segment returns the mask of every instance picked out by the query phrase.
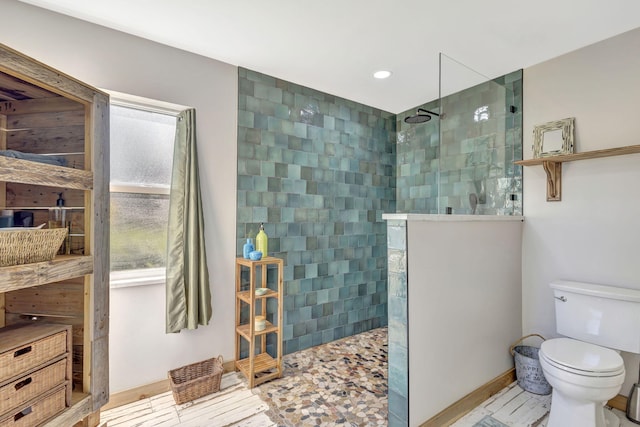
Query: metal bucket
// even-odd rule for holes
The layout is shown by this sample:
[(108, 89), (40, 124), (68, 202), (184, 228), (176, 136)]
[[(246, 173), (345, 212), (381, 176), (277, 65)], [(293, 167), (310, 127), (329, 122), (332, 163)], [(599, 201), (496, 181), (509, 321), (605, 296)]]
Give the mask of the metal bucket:
[(517, 381), (518, 385), (526, 391), (536, 394), (543, 395), (551, 394), (552, 388), (544, 376), (539, 360), (538, 352), (540, 348), (523, 345), (516, 345), (525, 339), (534, 336), (540, 337), (544, 342), (545, 338), (537, 334), (531, 334), (521, 338), (510, 347), (510, 352), (514, 358), (515, 364)]
[(639, 394), (640, 384), (637, 383), (632, 386), (632, 388), (627, 400), (626, 415), (629, 420), (637, 424), (640, 424), (640, 401)]

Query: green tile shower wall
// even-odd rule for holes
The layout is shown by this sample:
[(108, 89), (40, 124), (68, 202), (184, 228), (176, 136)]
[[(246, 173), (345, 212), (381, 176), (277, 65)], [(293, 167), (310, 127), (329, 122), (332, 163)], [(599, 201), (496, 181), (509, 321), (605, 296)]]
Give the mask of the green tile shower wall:
[[(415, 113), (416, 109), (412, 109), (398, 115), (397, 126), (397, 158), (396, 183), (397, 195), (396, 200), (397, 212), (404, 213), (428, 213), (433, 214), (437, 213), (438, 203), (438, 180), (440, 147), (439, 126), (439, 121), (436, 116), (430, 121), (420, 124), (408, 124), (404, 122), (404, 118)], [(439, 111), (438, 101), (432, 101), (419, 107), (430, 111)]]
[(239, 257), (247, 237), (254, 238), (262, 221), (269, 238), (269, 254), (285, 260), (284, 277), (285, 286), (283, 336), (285, 353), (289, 353), (387, 324), (387, 270), (386, 225), (381, 213), (395, 212), (395, 115), (246, 69), (239, 68), (237, 220), (237, 253)]
[(408, 337), (408, 314), (407, 249), (407, 222), (398, 220), (387, 220), (388, 244), (388, 281), (389, 285), (388, 294), (389, 311), (388, 330), (388, 427), (400, 427), (409, 425), (409, 373), (408, 350), (409, 346)]
[[(522, 158), (522, 70), (509, 74), (424, 105), (419, 107), (432, 111), (441, 112), (441, 116), (423, 124), (405, 124), (404, 118), (416, 112), (412, 109), (398, 115), (397, 128), (397, 211), (407, 213), (445, 213), (447, 207), (451, 207), (454, 214), (472, 214), (468, 195), (475, 193), (481, 200), (477, 207), (476, 214), (522, 215), (522, 168), (512, 163)], [(489, 121), (474, 121), (474, 114), (479, 107), (488, 106)], [(515, 113), (510, 112), (510, 106), (516, 107)]]

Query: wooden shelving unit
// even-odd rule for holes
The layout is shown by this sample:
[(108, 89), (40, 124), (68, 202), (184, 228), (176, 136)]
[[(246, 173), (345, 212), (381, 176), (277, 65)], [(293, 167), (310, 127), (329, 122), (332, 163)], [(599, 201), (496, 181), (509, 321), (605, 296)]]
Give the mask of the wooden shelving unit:
[(607, 157), (640, 153), (640, 145), (632, 145), (620, 147), (569, 154), (552, 156), (516, 161), (513, 163), (523, 166), (529, 166), (542, 165), (547, 175), (547, 201), (561, 201), (562, 163), (581, 160), (586, 160)]
[[(243, 373), (247, 379), (251, 388), (266, 381), (282, 376), (282, 361), (283, 281), (283, 260), (272, 257), (266, 257), (258, 261), (253, 261), (242, 258), (236, 258), (236, 330), (235, 365), (237, 370)], [(255, 327), (255, 318), (258, 314), (268, 318), (265, 329), (257, 331)], [(270, 354), (267, 349), (267, 336), (276, 336), (275, 354)], [(275, 300), (278, 308), (272, 313), (267, 313), (267, 304), (268, 300)], [(248, 343), (248, 355), (242, 358), (241, 349), (243, 340)], [(269, 276), (268, 272), (270, 267), (276, 269), (274, 284), (269, 282)], [(256, 296), (256, 289), (267, 288), (266, 293)], [(242, 321), (243, 310), (248, 311), (248, 318)]]
[(48, 221), (48, 208), (55, 206), (58, 195), (63, 192), (66, 206), (74, 208), (67, 226), (72, 229), (69, 244), (71, 255), (57, 255), (53, 260), (23, 265), (0, 267), (0, 328), (27, 322), (62, 324), (71, 326), (73, 391), (67, 407), (63, 412), (42, 424), (48, 426), (96, 427), (99, 423), (99, 409), (108, 401), (109, 265), (109, 100), (108, 95), (4, 45), (0, 45), (0, 150), (11, 150), (32, 155), (52, 156), (65, 159), (67, 165), (61, 166), (30, 160), (0, 156), (0, 208), (32, 212), (35, 225)]

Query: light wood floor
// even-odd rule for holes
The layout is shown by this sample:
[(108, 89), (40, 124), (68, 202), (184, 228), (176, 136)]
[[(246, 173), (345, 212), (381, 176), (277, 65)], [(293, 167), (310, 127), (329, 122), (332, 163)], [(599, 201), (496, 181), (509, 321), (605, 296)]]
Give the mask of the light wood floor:
[(180, 405), (176, 405), (171, 392), (164, 393), (126, 405), (102, 412), (100, 418), (102, 427), (171, 427), (175, 426), (186, 427), (220, 427), (224, 426), (265, 427), (277, 426), (265, 415), (268, 405), (249, 389), (239, 373), (227, 373), (222, 377), (220, 392)]
[[(500, 427), (504, 426), (515, 427), (547, 427), (548, 414), (551, 403), (551, 395), (542, 396), (527, 392), (520, 388), (515, 381), (497, 394), (488, 399), (464, 417), (454, 423), (451, 427)], [(637, 425), (628, 420), (623, 412), (613, 409), (614, 413), (621, 419), (621, 427), (637, 427)]]

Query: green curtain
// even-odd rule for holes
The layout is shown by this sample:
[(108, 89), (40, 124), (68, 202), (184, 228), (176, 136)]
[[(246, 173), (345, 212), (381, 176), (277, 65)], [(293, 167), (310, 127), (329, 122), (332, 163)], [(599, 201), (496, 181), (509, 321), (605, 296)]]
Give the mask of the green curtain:
[(166, 281), (166, 333), (179, 332), (183, 329), (195, 329), (200, 325), (207, 325), (212, 314), (210, 289), (204, 238), (204, 226), (198, 169), (195, 109), (188, 109), (180, 113), (178, 118), (174, 151), (170, 198), (167, 252)]

